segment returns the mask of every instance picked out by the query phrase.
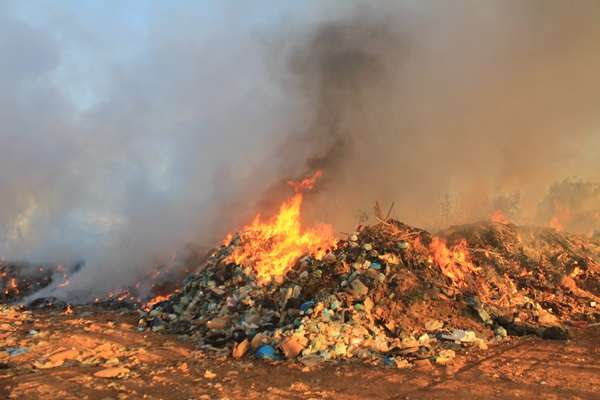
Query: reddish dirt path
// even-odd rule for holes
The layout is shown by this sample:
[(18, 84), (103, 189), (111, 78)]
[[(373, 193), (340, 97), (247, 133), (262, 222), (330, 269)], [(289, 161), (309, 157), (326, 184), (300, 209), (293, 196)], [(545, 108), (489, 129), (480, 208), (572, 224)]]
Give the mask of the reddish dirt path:
[[(368, 366), (358, 363), (328, 364), (307, 367), (297, 363), (286, 362), (273, 365), (248, 358), (239, 362), (213, 353), (206, 354), (174, 336), (136, 332), (135, 327), (136, 315), (79, 308), (71, 315), (54, 312), (21, 313), (10, 309), (0, 309), (0, 348), (21, 347), (28, 349), (26, 353), (10, 357), (3, 351), (0, 356), (0, 398), (15, 399), (245, 399), (372, 399), (502, 399), (511, 398), (534, 399), (600, 399), (600, 327), (576, 332), (574, 339), (567, 342), (544, 341), (536, 338), (512, 339), (481, 352), (473, 352), (458, 356), (454, 364), (444, 367), (427, 364), (404, 370)], [(106, 378), (95, 376), (98, 371), (125, 375), (122, 377)]]

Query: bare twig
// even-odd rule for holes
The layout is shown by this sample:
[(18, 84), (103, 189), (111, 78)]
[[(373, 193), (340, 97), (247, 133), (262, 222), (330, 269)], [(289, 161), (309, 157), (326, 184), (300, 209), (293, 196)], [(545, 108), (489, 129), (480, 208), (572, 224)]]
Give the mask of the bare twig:
[(385, 219), (388, 220), (394, 207), (395, 203), (396, 202), (392, 202), (392, 203), (388, 211)]

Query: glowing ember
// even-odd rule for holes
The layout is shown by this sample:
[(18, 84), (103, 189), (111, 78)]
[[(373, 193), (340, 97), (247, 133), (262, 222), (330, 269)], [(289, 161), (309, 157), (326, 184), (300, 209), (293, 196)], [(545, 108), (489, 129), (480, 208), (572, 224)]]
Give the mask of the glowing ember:
[(480, 269), (475, 267), (470, 260), (467, 243), (464, 239), (459, 242), (450, 249), (446, 246), (446, 241), (437, 237), (433, 237), (430, 246), (430, 250), (432, 254), (430, 258), (430, 263), (434, 263), (439, 266), (443, 274), (451, 279), (455, 283), (459, 283), (463, 282), (467, 273), (472, 272), (476, 272)]
[(7, 295), (12, 292), (18, 294), (21, 292), (19, 291), (16, 279), (14, 277), (12, 278), (11, 278), (8, 284), (8, 287), (4, 289), (4, 294)]
[(504, 224), (508, 224), (509, 222), (508, 218), (507, 218), (501, 210), (495, 210), (490, 216), (490, 218), (491, 222), (495, 223)]
[(268, 282), (274, 277), (284, 275), (300, 257), (306, 254), (313, 254), (318, 258), (324, 255), (325, 250), (333, 244), (333, 233), (330, 226), (323, 226), (319, 229), (303, 230), (300, 221), (300, 211), (303, 199), (303, 191), (310, 190), (321, 175), (322, 171), (317, 171), (314, 175), (297, 182), (288, 182), (294, 189), (296, 193), (281, 206), (278, 214), (268, 221), (263, 222), (258, 214), (253, 222), (241, 230), (239, 234), (240, 244), (234, 250), (229, 260), (243, 266), (253, 268), (260, 282)]

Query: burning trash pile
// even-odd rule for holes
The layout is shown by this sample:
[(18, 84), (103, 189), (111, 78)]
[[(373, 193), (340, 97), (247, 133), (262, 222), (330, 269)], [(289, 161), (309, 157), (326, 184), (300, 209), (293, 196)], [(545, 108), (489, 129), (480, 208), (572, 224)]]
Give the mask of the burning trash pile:
[(327, 231), (302, 231), (299, 221), (302, 191), (314, 184), (314, 178), (303, 187), (297, 187), (295, 196), (286, 202), (273, 220), (262, 222), (259, 218), (210, 253), (205, 263), (185, 279), (179, 291), (142, 313), (138, 329), (186, 335), (204, 347), (229, 352), (237, 359), (250, 354), (263, 359), (300, 359), (304, 362), (355, 358), (405, 368), (418, 360), (429, 359), (441, 364), (449, 363), (457, 352), (465, 347), (486, 348), (489, 341), (498, 340), (509, 334), (534, 334), (551, 339), (568, 338), (567, 324), (594, 322), (600, 317), (600, 241), (558, 232), (550, 228), (523, 228), (512, 224), (491, 222), (455, 227), (436, 236), (391, 219), (378, 218), (378, 224), (360, 227), (345, 239), (334, 241)]

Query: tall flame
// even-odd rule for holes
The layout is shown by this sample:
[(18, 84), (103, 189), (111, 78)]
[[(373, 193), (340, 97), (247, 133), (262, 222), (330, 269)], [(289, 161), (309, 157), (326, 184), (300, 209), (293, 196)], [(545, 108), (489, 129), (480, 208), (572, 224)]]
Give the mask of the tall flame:
[(300, 181), (291, 181), (287, 183), (295, 189), (295, 194), (280, 206), (279, 213), (268, 221), (262, 222), (260, 214), (256, 216), (252, 223), (244, 227), (239, 234), (240, 244), (235, 247), (229, 260), (243, 266), (253, 268), (260, 282), (268, 282), (274, 277), (282, 276), (291, 269), (297, 260), (305, 254), (312, 254), (318, 257), (322, 256), (327, 248), (333, 244), (333, 232), (331, 227), (327, 225), (322, 226), (318, 229), (303, 229), (300, 219), (300, 213), (303, 200), (303, 191), (312, 189), (317, 179), (323, 174), (320, 170), (311, 176)]
[(449, 278), (456, 284), (462, 284), (469, 273), (478, 272), (479, 268), (474, 265), (471, 261), (467, 242), (463, 239), (450, 248), (448, 248), (445, 240), (434, 236), (430, 245), (430, 263), (435, 263), (441, 270), (443, 274)]
[(506, 216), (502, 211), (498, 209), (493, 212), (490, 216), (490, 218), (491, 222), (501, 224), (508, 224), (509, 220)]

